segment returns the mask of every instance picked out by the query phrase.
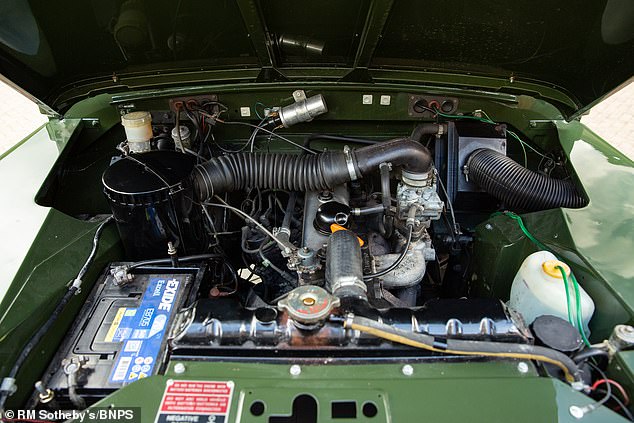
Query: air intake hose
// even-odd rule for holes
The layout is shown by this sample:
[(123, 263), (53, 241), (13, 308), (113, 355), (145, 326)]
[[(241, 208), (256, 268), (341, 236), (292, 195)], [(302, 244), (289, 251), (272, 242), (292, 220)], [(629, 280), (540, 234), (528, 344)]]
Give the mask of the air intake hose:
[(389, 162), (411, 174), (426, 174), (432, 170), (432, 159), (429, 150), (415, 141), (408, 139), (397, 139), (352, 150), (339, 152), (326, 152), (315, 155), (299, 155), (276, 153), (235, 153), (213, 158), (206, 163), (196, 166), (192, 174), (194, 189), (199, 199), (204, 200), (221, 193), (242, 190), (246, 188), (281, 189), (292, 191), (316, 191), (330, 189), (346, 182), (364, 177), (376, 170), (382, 162)]
[(470, 180), (474, 182), (487, 192), (505, 203), (505, 207), (530, 211), (544, 210), (561, 207), (572, 208), (580, 208), (587, 205), (587, 200), (577, 192), (573, 181), (556, 179), (537, 173), (526, 168), (504, 155), (489, 149), (477, 149), (469, 157), (466, 164), (466, 172)]

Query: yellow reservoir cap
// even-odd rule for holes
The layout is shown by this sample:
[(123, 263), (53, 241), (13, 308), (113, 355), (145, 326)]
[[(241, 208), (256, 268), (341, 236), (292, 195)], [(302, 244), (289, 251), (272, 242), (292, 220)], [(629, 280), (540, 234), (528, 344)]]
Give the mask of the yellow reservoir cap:
[(563, 268), (566, 276), (570, 276), (571, 271), (569, 266), (565, 263), (561, 261), (557, 260), (547, 260), (542, 263), (542, 269), (547, 275), (555, 278), (562, 279), (562, 275), (560, 269), (558, 268), (559, 266)]

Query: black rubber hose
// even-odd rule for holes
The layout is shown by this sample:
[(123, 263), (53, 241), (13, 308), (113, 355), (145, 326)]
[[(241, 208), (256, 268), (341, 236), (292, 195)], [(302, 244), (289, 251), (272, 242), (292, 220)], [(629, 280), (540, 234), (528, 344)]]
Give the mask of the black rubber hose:
[(605, 359), (609, 359), (609, 355), (607, 351), (596, 348), (588, 348), (578, 353), (572, 357), (574, 362), (578, 364), (584, 362), (590, 358), (597, 357), (601, 357)]
[(513, 209), (519, 209), (529, 211), (536, 211), (562, 207), (569, 208), (580, 208), (587, 205), (587, 200), (577, 192), (575, 185), (572, 181), (556, 179), (537, 173), (526, 168), (501, 153), (488, 149), (477, 149), (469, 157), (466, 164), (466, 169), (469, 180), (474, 182), (491, 195), (504, 202), (506, 207)]
[(330, 189), (354, 179), (363, 177), (375, 171), (381, 163), (388, 162), (410, 173), (428, 173), (432, 167), (432, 157), (428, 149), (416, 142), (408, 139), (398, 139), (368, 146), (350, 151), (347, 158), (345, 152), (326, 152), (315, 155), (298, 155), (274, 153), (236, 153), (213, 158), (207, 162), (196, 166), (192, 174), (194, 190), (198, 198), (203, 201), (220, 193), (243, 190), (247, 188), (278, 189), (303, 192)]
[(410, 139), (398, 139), (363, 147), (353, 151), (356, 160), (355, 163), (363, 176), (377, 169), (381, 163), (388, 162), (397, 167), (401, 167), (404, 170), (411, 173), (425, 173), (430, 171), (432, 167), (432, 156), (428, 149), (417, 142)]
[(409, 138), (421, 142), (423, 135), (435, 135), (441, 133), (444, 128), (448, 124), (430, 123), (423, 123), (416, 126)]
[(362, 277), (364, 281), (368, 281), (374, 278), (386, 275), (388, 273), (393, 271), (399, 266), (406, 256), (408, 251), (411, 244), (412, 232), (412, 226), (408, 226), (408, 232), (406, 244), (400, 255), (397, 258), (391, 265), (384, 269), (375, 273), (371, 274), (366, 274)]
[(384, 213), (385, 209), (383, 205), (381, 204), (376, 204), (378, 205), (364, 207), (362, 208), (358, 208), (352, 209), (352, 214), (356, 216), (366, 216), (375, 214)]

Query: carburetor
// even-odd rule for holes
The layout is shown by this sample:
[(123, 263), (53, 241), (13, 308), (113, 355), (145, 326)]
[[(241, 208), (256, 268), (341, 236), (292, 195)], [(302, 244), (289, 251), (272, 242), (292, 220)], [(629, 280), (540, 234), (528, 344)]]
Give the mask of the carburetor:
[(402, 171), (402, 178), (397, 187), (397, 219), (404, 220), (408, 219), (409, 210), (416, 205), (417, 211), (414, 217), (416, 224), (421, 224), (428, 229), (432, 220), (436, 220), (440, 218), (444, 205), (437, 192), (436, 177), (433, 169), (425, 174), (412, 174)]

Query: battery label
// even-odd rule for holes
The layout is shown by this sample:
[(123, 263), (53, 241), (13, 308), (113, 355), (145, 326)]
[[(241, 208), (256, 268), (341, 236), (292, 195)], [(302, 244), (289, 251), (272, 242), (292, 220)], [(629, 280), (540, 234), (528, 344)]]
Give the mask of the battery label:
[(234, 383), (230, 381), (202, 381), (168, 380), (161, 402), (155, 423), (177, 423), (181, 422), (194, 423), (224, 423), (228, 421), (234, 387)]
[(130, 325), (132, 317), (136, 314), (136, 308), (132, 308), (120, 307), (117, 312), (111, 325), (105, 337), (104, 342), (120, 342), (130, 337), (131, 331)]
[(153, 277), (150, 281), (144, 293), (139, 307), (135, 309), (119, 309), (113, 324), (117, 323), (117, 327), (113, 330), (112, 341), (124, 342), (110, 375), (109, 382), (115, 384), (127, 384), (139, 379), (149, 376), (152, 372), (159, 354), (168, 323), (174, 309), (173, 304), (177, 298), (182, 284), (179, 278), (159, 278)]

